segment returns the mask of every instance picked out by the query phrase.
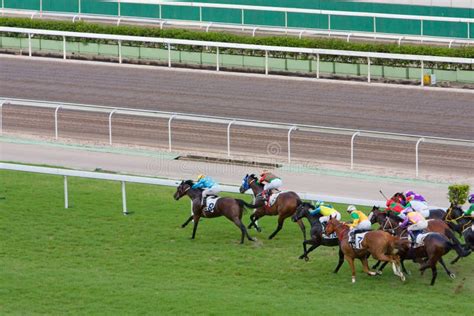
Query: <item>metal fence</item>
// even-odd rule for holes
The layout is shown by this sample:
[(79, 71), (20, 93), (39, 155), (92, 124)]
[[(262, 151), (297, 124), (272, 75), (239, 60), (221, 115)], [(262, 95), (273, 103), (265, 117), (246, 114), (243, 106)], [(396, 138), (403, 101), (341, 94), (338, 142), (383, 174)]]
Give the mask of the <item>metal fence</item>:
[(29, 56), (32, 56), (32, 36), (37, 35), (59, 36), (63, 38), (62, 53), (63, 59), (67, 59), (68, 54), (67, 49), (67, 38), (80, 38), (87, 39), (116, 41), (118, 46), (118, 57), (119, 63), (122, 63), (122, 42), (149, 43), (162, 44), (167, 47), (168, 54), (167, 59), (168, 67), (172, 67), (172, 59), (171, 54), (172, 46), (182, 45), (195, 46), (205, 49), (213, 48), (216, 52), (215, 57), (216, 71), (220, 71), (220, 63), (221, 54), (219, 49), (233, 49), (264, 52), (264, 71), (267, 76), (269, 73), (269, 52), (288, 53), (296, 53), (316, 57), (316, 66), (315, 77), (320, 79), (320, 70), (321, 66), (320, 55), (335, 56), (341, 56), (359, 58), (366, 60), (367, 72), (367, 82), (371, 82), (371, 66), (373, 59), (410, 61), (419, 63), (421, 64), (419, 77), (421, 86), (424, 86), (425, 62), (440, 63), (463, 64), (474, 65), (474, 58), (463, 58), (432, 56), (400, 54), (379, 53), (373, 52), (351, 51), (309, 48), (287, 47), (259, 45), (219, 42), (189, 40), (132, 36), (73, 32), (5, 27), (0, 27), (0, 32), (23, 34), (28, 35), (28, 50)]
[(418, 176), (419, 170), (419, 147), (422, 142), (435, 144), (474, 147), (474, 140), (458, 139), (384, 132), (343, 128), (337, 128), (311, 125), (240, 119), (236, 118), (222, 117), (158, 111), (133, 109), (129, 108), (67, 103), (18, 99), (0, 98), (0, 135), (3, 135), (3, 106), (10, 104), (17, 106), (37, 107), (54, 109), (54, 118), (55, 140), (58, 140), (60, 132), (58, 128), (58, 112), (61, 110), (69, 110), (104, 113), (108, 114), (108, 132), (109, 144), (113, 145), (113, 135), (112, 131), (113, 115), (117, 114), (165, 119), (168, 121), (168, 151), (173, 151), (172, 122), (176, 120), (217, 124), (226, 125), (227, 151), (227, 156), (231, 157), (232, 153), (231, 148), (231, 126), (240, 126), (281, 130), (287, 131), (287, 137), (288, 149), (287, 162), (291, 163), (292, 159), (291, 144), (291, 134), (295, 131), (344, 135), (351, 137), (350, 164), (350, 168), (354, 169), (354, 141), (356, 137), (362, 137), (415, 142), (415, 152), (416, 176)]
[[(245, 15), (252, 12), (278, 13), (282, 15), (281, 27), (271, 27), (263, 25), (250, 25), (255, 28), (267, 29), (268, 28), (277, 31), (287, 32), (292, 29), (289, 23), (289, 14), (302, 14), (326, 19), (325, 24), (326, 28), (325, 33), (330, 36), (332, 32), (336, 33), (342, 29), (335, 29), (333, 20), (338, 17), (343, 17), (369, 19), (371, 20), (371, 31), (359, 33), (367, 33), (364, 37), (369, 37), (368, 32), (372, 33), (375, 38), (383, 38), (386, 34), (380, 31), (382, 21), (413, 21), (419, 23), (419, 37), (422, 42), (424, 36), (426, 40), (430, 40), (425, 35), (425, 22), (437, 22), (459, 24), (464, 24), (465, 30), (465, 35), (462, 39), (471, 39), (471, 24), (474, 24), (474, 19), (470, 18), (449, 17), (439, 16), (427, 16), (365, 12), (356, 12), (333, 10), (326, 10), (248, 5), (230, 4), (185, 2), (149, 1), (148, 3), (156, 6), (158, 10), (157, 17), (154, 22), (163, 21), (163, 7), (175, 7), (192, 8), (198, 10), (198, 16), (197, 21), (202, 24), (206, 22), (203, 17), (203, 9), (215, 9), (231, 11), (235, 11), (240, 13), (240, 23), (222, 23), (209, 21), (209, 26), (223, 24), (230, 25), (234, 24), (234, 28), (244, 28), (249, 25)], [(74, 11), (78, 13), (53, 12), (43, 10), (43, 2), (40, 0), (39, 6), (38, 10), (29, 11), (25, 10), (14, 10), (6, 8), (2, 0), (2, 14), (7, 13), (15, 13), (22, 12), (31, 16), (37, 15), (41, 17), (44, 15), (67, 15), (72, 16), (73, 20), (82, 18), (100, 18), (99, 14), (90, 14), (84, 13), (82, 9), (81, 0), (77, 0), (77, 6)], [(145, 0), (136, 1), (132, 0), (125, 1), (115, 0), (107, 0), (104, 2), (116, 2), (116, 7), (114, 10), (114, 16), (119, 24), (121, 19), (138, 18), (129, 16), (122, 11), (122, 5), (130, 3), (147, 4)], [(300, 28), (300, 32), (312, 32), (311, 28)], [(104, 18), (111, 18), (112, 14), (101, 15)], [(350, 34), (356, 34), (359, 32), (349, 30)], [(404, 33), (400, 33), (411, 38), (414, 37)], [(449, 38), (442, 41), (450, 42)], [(72, 7), (76, 7), (75, 3)], [(391, 29), (388, 33), (392, 33)]]
[[(77, 177), (121, 182), (122, 200), (122, 211), (124, 215), (128, 214), (126, 191), (126, 183), (134, 183), (175, 187), (179, 186), (180, 181), (174, 180), (137, 176), (114, 174), (95, 172), (77, 170), (42, 167), (18, 164), (6, 163), (0, 163), (0, 170), (8, 170), (44, 174), (62, 176), (64, 179), (64, 207), (69, 209), (69, 200), (68, 177)], [(332, 196), (301, 192), (297, 194), (304, 200), (322, 200), (330, 202), (348, 204), (353, 204), (367, 206), (379, 205), (381, 206), (386, 205), (384, 201), (369, 200), (354, 198)], [(221, 185), (222, 192), (239, 193), (239, 187), (228, 185)]]

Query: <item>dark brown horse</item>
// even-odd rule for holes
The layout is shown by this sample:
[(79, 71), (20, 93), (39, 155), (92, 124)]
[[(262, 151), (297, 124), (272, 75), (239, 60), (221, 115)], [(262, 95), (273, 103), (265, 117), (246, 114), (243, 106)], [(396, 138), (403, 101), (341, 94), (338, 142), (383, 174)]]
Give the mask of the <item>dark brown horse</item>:
[[(472, 217), (468, 217), (464, 216), (463, 210), (458, 206), (451, 205), (447, 213), (446, 220), (454, 230), (464, 237), (466, 251), (474, 251), (474, 240), (473, 221)], [(458, 255), (451, 263), (453, 264), (457, 262), (462, 256)]]
[[(388, 232), (394, 235), (400, 236), (407, 239), (406, 230), (400, 228), (398, 224), (402, 221), (400, 217), (396, 216), (391, 216), (385, 212), (381, 211), (378, 207), (374, 206), (369, 215), (369, 219), (372, 224), (379, 223), (380, 229)], [(467, 255), (458, 239), (450, 228), (444, 221), (437, 219), (430, 219), (428, 222), (427, 232), (433, 232), (438, 233), (447, 238), (451, 244), (451, 249), (455, 250), (459, 256), (463, 257)], [(427, 255), (424, 249), (419, 249), (415, 252), (401, 251), (400, 254), (402, 269), (404, 273), (408, 273), (404, 265), (404, 260), (409, 259), (423, 258), (423, 254)], [(452, 274), (446, 267), (441, 258), (440, 264), (441, 263), (450, 277)], [(381, 263), (379, 260), (372, 268), (377, 269)], [(380, 268), (380, 272), (386, 265), (385, 263)]]
[(245, 226), (241, 221), (244, 209), (244, 206), (254, 209), (254, 205), (249, 204), (242, 200), (225, 197), (219, 198), (216, 203), (212, 212), (205, 211), (201, 203), (202, 195), (202, 189), (193, 189), (192, 187), (194, 183), (191, 179), (180, 183), (174, 195), (174, 199), (177, 200), (186, 195), (192, 200), (192, 214), (182, 226), (183, 228), (192, 220), (194, 220), (194, 224), (192, 236), (193, 240), (195, 237), (198, 224), (201, 217), (211, 218), (224, 216), (234, 223), (241, 231), (241, 244), (245, 243), (244, 242), (245, 235), (249, 241), (255, 241), (248, 233)]
[[(315, 249), (321, 245), (330, 247), (339, 246), (339, 259), (338, 264), (335, 269), (333, 273), (337, 273), (343, 263), (344, 259), (344, 255), (339, 245), (339, 241), (337, 237), (333, 238), (328, 238), (327, 236), (323, 235), (324, 231), (323, 226), (318, 219), (323, 215), (320, 214), (312, 215), (309, 210), (314, 209), (314, 206), (307, 202), (303, 202), (297, 209), (296, 213), (292, 217), (293, 221), (301, 220), (303, 217), (307, 218), (311, 225), (311, 229), (310, 233), (311, 239), (303, 241), (303, 253), (298, 259), (305, 259), (305, 262), (309, 260), (308, 254)], [(312, 245), (308, 250), (307, 245)]]
[(361, 249), (355, 249), (349, 244), (348, 237), (349, 228), (345, 223), (341, 222), (334, 218), (330, 218), (326, 227), (326, 234), (329, 235), (336, 231), (345, 259), (348, 261), (352, 271), (352, 282), (356, 283), (354, 259), (358, 258), (362, 262), (364, 272), (371, 276), (377, 275), (377, 273), (369, 270), (368, 263), (368, 257), (371, 255), (378, 260), (386, 262), (391, 262), (393, 266), (393, 270), (395, 275), (399, 276), (402, 281), (405, 281), (405, 277), (400, 269), (400, 262), (397, 254), (396, 244), (399, 239), (386, 232), (380, 230), (367, 232), (361, 244)]
[[(297, 208), (302, 202), (298, 195), (294, 192), (289, 191), (280, 193), (275, 202), (271, 207), (266, 206), (261, 194), (263, 190), (263, 185), (259, 183), (257, 178), (254, 174), (248, 175), (248, 174), (242, 179), (242, 184), (240, 188), (240, 192), (243, 193), (250, 189), (251, 189), (255, 197), (255, 202), (256, 210), (250, 217), (251, 222), (248, 227), (249, 229), (253, 226), (260, 232), (261, 230), (256, 221), (260, 218), (266, 215), (278, 215), (278, 224), (276, 230), (268, 237), (271, 239), (282, 229), (285, 219), (295, 214)], [(306, 232), (305, 227), (302, 221), (298, 220), (297, 222), (303, 233), (305, 241), (306, 239)]]

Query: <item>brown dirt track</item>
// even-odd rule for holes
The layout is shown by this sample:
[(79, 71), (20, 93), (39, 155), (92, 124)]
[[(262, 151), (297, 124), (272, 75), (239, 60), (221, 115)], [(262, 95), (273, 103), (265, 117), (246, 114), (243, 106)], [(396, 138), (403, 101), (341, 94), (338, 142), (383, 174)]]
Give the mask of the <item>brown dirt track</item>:
[[(161, 69), (144, 69), (103, 65), (81, 64), (6, 58), (0, 57), (0, 96), (6, 97), (71, 102), (222, 116), (305, 124), (362, 129), (467, 139), (474, 139), (473, 120), (474, 94), (387, 87), (371, 87), (360, 85), (230, 76), (201, 72), (168, 71)], [(295, 159), (316, 162), (321, 161), (347, 165), (350, 160), (350, 137), (295, 131), (292, 135), (292, 154)], [(415, 142), (390, 141), (356, 137), (355, 162), (359, 164), (414, 169)], [(129, 143), (167, 149), (167, 120), (114, 115), (113, 143)], [(420, 149), (420, 166), (422, 171), (473, 175), (474, 169), (474, 148), (428, 144), (421, 144)], [(217, 125), (208, 126), (176, 120), (173, 124), (173, 149), (192, 149), (205, 152), (226, 153), (226, 127)], [(287, 153), (286, 131), (276, 131), (265, 129), (248, 129), (232, 126), (232, 151), (261, 157), (273, 151), (273, 157), (283, 161)], [(62, 137), (108, 143), (108, 115), (59, 110), (59, 132)], [(3, 126), (7, 132), (30, 133), (54, 137), (54, 110), (23, 108), (8, 105), (4, 107)]]

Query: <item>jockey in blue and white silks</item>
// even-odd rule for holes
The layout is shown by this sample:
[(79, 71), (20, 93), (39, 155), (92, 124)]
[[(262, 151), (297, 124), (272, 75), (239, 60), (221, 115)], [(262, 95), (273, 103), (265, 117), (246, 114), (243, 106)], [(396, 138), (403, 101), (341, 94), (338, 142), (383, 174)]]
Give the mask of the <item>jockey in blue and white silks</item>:
[(197, 180), (199, 180), (191, 187), (194, 189), (203, 189), (202, 194), (202, 199), (201, 204), (204, 204), (204, 200), (205, 201), (207, 196), (212, 195), (217, 195), (221, 190), (219, 184), (216, 182), (210, 177), (200, 174), (202, 175), (199, 175)]

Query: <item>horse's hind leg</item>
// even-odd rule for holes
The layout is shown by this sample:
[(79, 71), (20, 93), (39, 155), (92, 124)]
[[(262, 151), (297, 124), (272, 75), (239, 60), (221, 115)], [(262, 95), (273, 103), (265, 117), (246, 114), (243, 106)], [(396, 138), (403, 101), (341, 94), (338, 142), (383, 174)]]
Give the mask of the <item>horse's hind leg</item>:
[(278, 232), (282, 229), (284, 222), (285, 218), (284, 218), (280, 216), (278, 219), (278, 224), (276, 229), (269, 237), (269, 239), (273, 239)]
[(244, 242), (245, 237), (246, 237), (250, 240), (253, 241), (255, 240), (251, 237), (249, 235), (245, 226), (241, 221), (239, 218), (234, 218), (232, 220), (236, 226), (240, 229), (242, 234), (241, 235), (241, 242), (239, 243), (243, 244)]
[(344, 255), (342, 250), (339, 246), (339, 257), (338, 264), (333, 272), (334, 273), (338, 273), (338, 272), (344, 261)]
[(455, 279), (456, 275), (449, 270), (446, 265), (442, 257), (441, 257), (439, 261), (440, 263), (443, 267), (448, 275), (451, 279)]
[(250, 217), (251, 222), (248, 226), (248, 227), (246, 228), (251, 229), (253, 225), (258, 232), (261, 232), (261, 228), (258, 226), (257, 221), (261, 216), (256, 212), (254, 212)]
[[(312, 240), (307, 240), (303, 241), (303, 247), (304, 253), (298, 258), (301, 259), (305, 259), (305, 261), (308, 261), (309, 259), (307, 255), (315, 249), (321, 244), (316, 242), (318, 241), (316, 240), (310, 239)], [(306, 246), (306, 245), (311, 243), (311, 246), (308, 250)]]
[(369, 275), (371, 276), (375, 276), (377, 274), (374, 272), (369, 270), (368, 264), (368, 260), (367, 257), (365, 257), (360, 259), (363, 265), (363, 271)]
[(430, 285), (434, 285), (437, 277), (437, 274), (436, 261), (432, 256), (429, 260), (422, 265), (421, 264), (420, 271), (422, 272), (426, 269), (430, 267), (432, 271), (432, 277)]
[(183, 228), (185, 228), (193, 219), (193, 215), (192, 215), (180, 226)]

